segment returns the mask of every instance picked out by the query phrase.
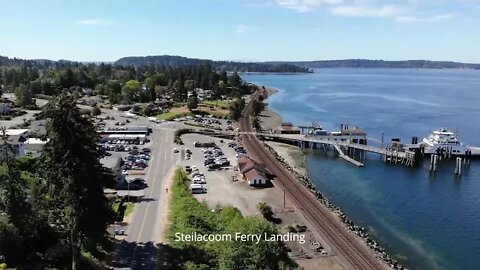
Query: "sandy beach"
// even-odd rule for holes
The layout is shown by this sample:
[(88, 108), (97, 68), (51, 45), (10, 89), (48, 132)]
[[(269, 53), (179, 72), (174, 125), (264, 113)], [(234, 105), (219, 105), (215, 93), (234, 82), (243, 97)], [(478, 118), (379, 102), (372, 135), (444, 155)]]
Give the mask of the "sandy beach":
[[(306, 175), (305, 156), (302, 150), (298, 147), (282, 143), (274, 142), (266, 142), (270, 146), (274, 148), (280, 156), (281, 155), (300, 175)], [(282, 117), (277, 113), (272, 110), (268, 106), (268, 97), (265, 101), (267, 104), (264, 111), (259, 115), (259, 120), (263, 130), (269, 131), (272, 130), (277, 130), (280, 128), (283, 121)], [(277, 93), (278, 91), (277, 89), (265, 87), (265, 91), (266, 90), (269, 97)]]

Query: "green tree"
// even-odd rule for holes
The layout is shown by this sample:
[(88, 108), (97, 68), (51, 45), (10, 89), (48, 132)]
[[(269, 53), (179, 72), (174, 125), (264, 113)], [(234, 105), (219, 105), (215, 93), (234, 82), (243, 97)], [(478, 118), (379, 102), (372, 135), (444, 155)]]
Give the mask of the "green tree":
[(261, 202), (257, 204), (257, 209), (262, 215), (264, 217), (268, 220), (272, 218), (273, 216), (273, 211), (271, 207), (271, 206), (264, 202)]
[(9, 137), (6, 133), (6, 129), (2, 127), (1, 136), (2, 145), (1, 146), (0, 161), (6, 172), (0, 175), (0, 212), (5, 212), (10, 217), (13, 222), (22, 220), (22, 214), (25, 209), (26, 193), (25, 194), (26, 187), (24, 182), (20, 178), (20, 173), (16, 165), (15, 154), (12, 145), (8, 143)]
[(28, 85), (22, 84), (19, 85), (19, 86), (15, 88), (15, 95), (17, 100), (17, 104), (21, 107), (25, 108), (26, 107), (31, 106), (35, 104), (35, 100), (33, 98), (33, 94), (31, 90)]
[(93, 107), (92, 107), (91, 111), (91, 115), (93, 116), (97, 116), (101, 114), (101, 112), (100, 108), (96, 105)]
[(261, 127), (260, 122), (258, 118), (259, 117), (254, 116), (252, 119), (252, 125), (254, 129), (258, 132), (261, 131)]
[(95, 245), (103, 239), (107, 225), (112, 219), (113, 215), (103, 191), (104, 187), (111, 185), (113, 180), (111, 176), (101, 164), (99, 160), (103, 155), (97, 145), (99, 138), (92, 123), (81, 115), (72, 97), (65, 94), (61, 94), (45, 106), (43, 113), (49, 120), (47, 127), (47, 135), (49, 142), (45, 145), (41, 160), (41, 168), (42, 176), (47, 182), (49, 196), (51, 200), (49, 204), (50, 210), (50, 223), (56, 228), (63, 239), (70, 247), (72, 259), (72, 270), (79, 269), (80, 250)]
[(236, 100), (230, 104), (230, 113), (233, 119), (236, 120), (240, 119), (241, 115), (242, 117), (242, 112), (245, 107), (245, 100), (242, 98)]
[(187, 106), (190, 111), (197, 108), (199, 103), (199, 101), (196, 93), (194, 91), (193, 94), (188, 98), (187, 102)]
[(122, 93), (123, 101), (128, 104), (137, 101), (141, 89), (141, 85), (139, 81), (135, 80), (128, 80), (122, 88)]
[(254, 116), (256, 116), (260, 114), (265, 108), (265, 104), (264, 103), (257, 100), (253, 100), (252, 103), (252, 112)]
[(237, 87), (237, 88), (241, 86), (242, 82), (241, 78), (240, 77), (237, 72), (235, 72), (229, 76), (228, 79), (228, 84), (233, 87)]

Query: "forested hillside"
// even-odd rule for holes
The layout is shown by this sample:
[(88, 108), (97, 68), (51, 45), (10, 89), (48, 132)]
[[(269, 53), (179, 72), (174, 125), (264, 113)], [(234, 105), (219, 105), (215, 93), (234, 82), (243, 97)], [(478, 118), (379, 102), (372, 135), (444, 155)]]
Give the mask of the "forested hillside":
[(248, 62), (216, 61), (205, 59), (188, 58), (179, 56), (162, 55), (162, 56), (129, 57), (125, 57), (120, 59), (115, 62), (115, 65), (142, 67), (152, 65), (156, 66), (161, 65), (161, 66), (180, 67), (184, 66), (208, 64), (215, 68), (217, 70), (226, 71), (249, 72), (261, 72), (284, 73), (302, 73), (309, 72), (308, 68), (300, 67), (292, 64), (284, 63), (270, 63)]

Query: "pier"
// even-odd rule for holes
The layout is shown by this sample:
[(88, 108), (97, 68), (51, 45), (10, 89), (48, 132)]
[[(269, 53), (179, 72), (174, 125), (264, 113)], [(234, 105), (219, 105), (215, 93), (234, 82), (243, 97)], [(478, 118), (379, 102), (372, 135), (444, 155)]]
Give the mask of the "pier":
[[(408, 167), (413, 167), (417, 162), (422, 160), (425, 156), (423, 144), (418, 143), (418, 137), (412, 137), (412, 144), (402, 144), (399, 139), (392, 139), (392, 141), (384, 146), (383, 137), (381, 141), (367, 137), (367, 134), (356, 127), (352, 129), (345, 125), (341, 126), (341, 130), (336, 132), (332, 132), (328, 134), (318, 124), (310, 126), (300, 126), (301, 134), (297, 134), (268, 132), (226, 132), (222, 131), (216, 132), (201, 132), (209, 135), (225, 137), (244, 135), (254, 135), (259, 136), (266, 140), (282, 142), (297, 146), (301, 148), (308, 148), (326, 151), (335, 151), (344, 160), (358, 167), (364, 167), (364, 160), (366, 153), (372, 153), (380, 155), (385, 163), (402, 165)], [(463, 158), (462, 162), (469, 162), (470, 158), (480, 157), (480, 147), (468, 147), (469, 156)], [(437, 154), (437, 160), (447, 159), (453, 156), (451, 152), (445, 150), (441, 153)], [(376, 143), (381, 143), (382, 147), (368, 145), (366, 141), (372, 141)], [(432, 161), (431, 171), (436, 171), (437, 161)], [(461, 175), (461, 168), (456, 168), (456, 175)]]
[(334, 144), (335, 149), (338, 153), (340, 157), (349, 162), (350, 162), (359, 167), (363, 167), (364, 165), (364, 164), (344, 154), (342, 150), (338, 145)]

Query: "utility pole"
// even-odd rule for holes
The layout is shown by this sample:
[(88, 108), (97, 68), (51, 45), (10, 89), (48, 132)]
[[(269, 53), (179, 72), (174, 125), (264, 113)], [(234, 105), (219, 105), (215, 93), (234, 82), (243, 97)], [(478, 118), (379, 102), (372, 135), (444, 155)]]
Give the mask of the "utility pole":
[(286, 207), (286, 190), (284, 187), (283, 192), (283, 204), (285, 210)]

